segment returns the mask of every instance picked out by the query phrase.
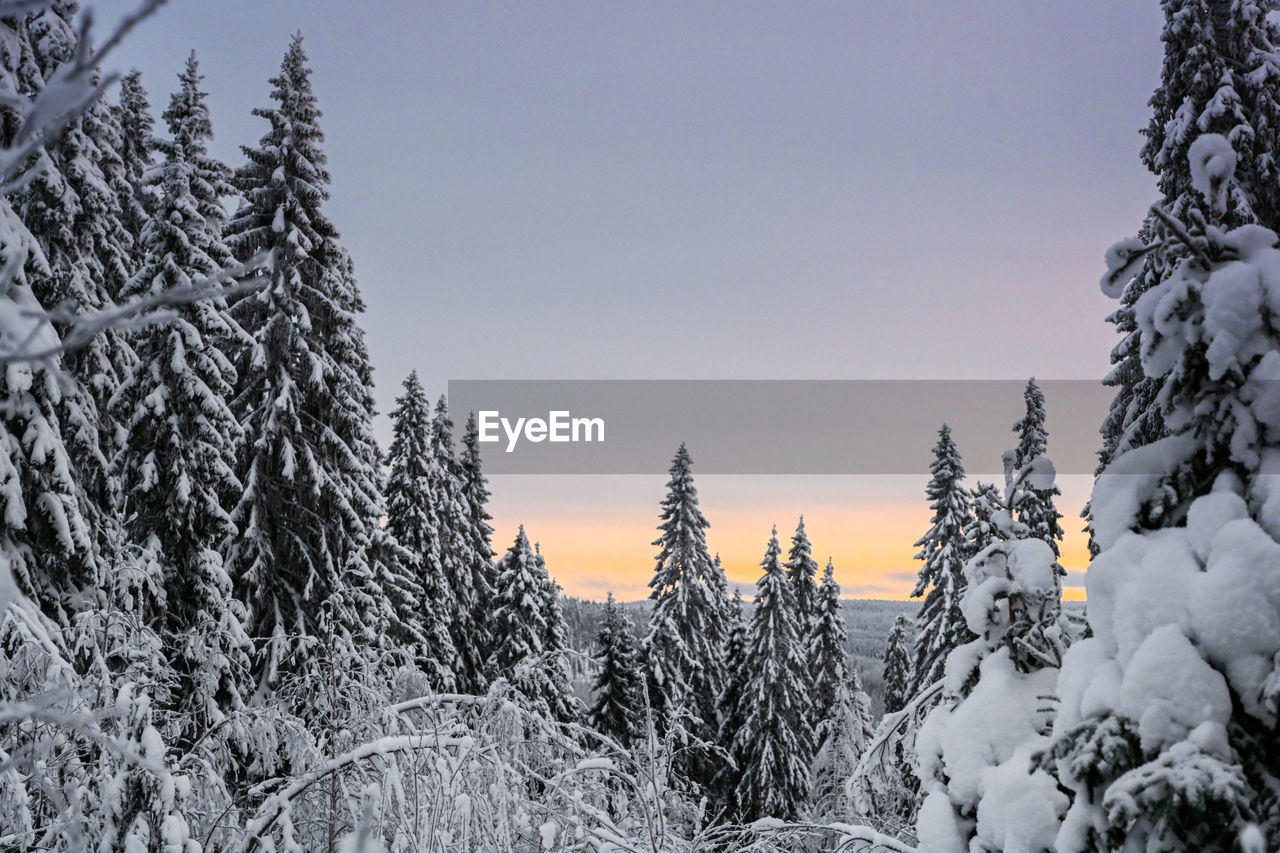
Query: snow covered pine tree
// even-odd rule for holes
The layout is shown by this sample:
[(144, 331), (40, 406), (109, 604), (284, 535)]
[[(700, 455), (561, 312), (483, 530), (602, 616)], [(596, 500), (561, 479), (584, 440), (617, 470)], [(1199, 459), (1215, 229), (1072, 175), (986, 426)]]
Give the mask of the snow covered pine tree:
[(873, 733), (869, 697), (863, 690), (857, 669), (849, 667), (844, 647), (848, 633), (841, 611), (839, 586), (834, 577), (834, 566), (829, 558), (818, 592), (816, 618), (809, 636), (807, 657), (812, 668), (811, 709), (816, 750), (811, 768), (811, 791), (805, 811), (814, 820), (821, 822), (853, 822), (856, 817), (854, 798), (847, 783)]
[(926, 596), (919, 614), (915, 645), (913, 696), (942, 678), (947, 653), (972, 639), (959, 606), (964, 589), (963, 564), (969, 555), (964, 532), (970, 517), (970, 495), (962, 484), (965, 472), (949, 427), (945, 423), (940, 429), (931, 470), (932, 477), (926, 491), (934, 513), (929, 531), (915, 544), (920, 548), (917, 559), (924, 561), (912, 597)]
[[(691, 471), (692, 459), (682, 443), (673, 460), (659, 527), (662, 534), (653, 544), (661, 548), (650, 587), (653, 606), (643, 644), (650, 701), (662, 733), (676, 725), (684, 726), (696, 739), (714, 745), (718, 729), (717, 702), (725, 686), (724, 645), (728, 632), (726, 622), (729, 608), (723, 571), (709, 554), (705, 531), (710, 525), (701, 512)], [(708, 790), (717, 769), (713, 755), (691, 749), (683, 755), (681, 771)]]
[(767, 816), (787, 820), (797, 817), (809, 793), (809, 767), (813, 749), (813, 729), (808, 717), (810, 705), (804, 638), (799, 624), (793, 587), (780, 558), (781, 550), (774, 527), (762, 564), (764, 572), (758, 582), (755, 607), (750, 624), (748, 661), (753, 674), (741, 698), (739, 714), (744, 724), (734, 735), (733, 756), (740, 774), (734, 802), (735, 811), (747, 821)]
[(388, 510), (387, 530), (405, 551), (410, 584), (403, 592), (408, 610), (394, 633), (401, 649), (409, 653), (417, 669), (426, 675), (429, 684), (438, 690), (454, 689), (457, 656), (448, 627), (447, 594), (443, 586), (437, 523), (433, 517), (436, 507), (432, 490), (431, 471), (432, 464), (430, 403), (414, 371), (403, 382), (403, 393), (392, 413), (393, 437), (388, 458), (389, 469), (386, 494)]
[[(1018, 490), (1009, 499), (1009, 506), (1016, 519), (1028, 529), (1028, 535), (1044, 540), (1053, 549), (1055, 556), (1060, 555), (1060, 544), (1064, 532), (1059, 522), (1061, 517), (1054, 504), (1054, 497), (1062, 495), (1055, 483), (1048, 488), (1040, 488), (1043, 484), (1024, 477)], [(1046, 458), (1048, 436), (1045, 426), (1046, 415), (1044, 394), (1032, 377), (1024, 390), (1025, 416), (1012, 426), (1019, 437), (1018, 446), (1013, 450), (1011, 458), (1013, 472), (1029, 472), (1036, 462)]]
[[(981, 638), (948, 660), (948, 688), (965, 699), (934, 713), (921, 736), (921, 766), (931, 782), (919, 826), (922, 851), (1053, 850), (1062, 853), (1132, 849), (1229, 851), (1245, 829), (1273, 845), (1280, 833), (1277, 787), (1280, 769), (1274, 734), (1280, 703), (1280, 512), (1280, 329), (1270, 319), (1280, 302), (1280, 254), (1275, 233), (1254, 224), (1224, 232), (1215, 224), (1230, 213), (1235, 152), (1224, 137), (1204, 134), (1189, 149), (1193, 187), (1204, 210), (1190, 209), (1185, 223), (1156, 208), (1169, 239), (1182, 241), (1185, 253), (1169, 277), (1147, 289), (1134, 303), (1144, 375), (1156, 382), (1155, 402), (1169, 435), (1117, 453), (1098, 479), (1092, 497), (1097, 554), (1087, 574), (1089, 638), (1077, 641), (1054, 667), (1062, 623), (1053, 625), (1051, 553), (1040, 539), (992, 545), (965, 567), (971, 582), (963, 609)], [(1114, 298), (1139, 272), (1152, 245), (1129, 240), (1110, 249), (1103, 290)], [(1058, 695), (1056, 715), (1042, 697)]]
[[(148, 326), (133, 337), (139, 360), (111, 402), (115, 416), (126, 429), (127, 441), (112, 465), (121, 484), (126, 537), (136, 550), (130, 557), (133, 578), (150, 578), (154, 588), (137, 592), (148, 605), (140, 613), (163, 634), (174, 681), (170, 710), (180, 722), (174, 734), (179, 744), (192, 744), (244, 706), (250, 646), (243, 607), (231, 595), (232, 584), (218, 549), (235, 531), (223, 503), (242, 489), (235, 472), (235, 445), (242, 432), (228, 405), (237, 379), (227, 349), (242, 342), (243, 333), (228, 315), (225, 299), (212, 298), (181, 307), (170, 324)], [(207, 154), (212, 129), (194, 54), (179, 78), (180, 85), (164, 114), (171, 138), (158, 144), (165, 161), (148, 179), (155, 200), (153, 214), (141, 231), (142, 266), (122, 292), (127, 299), (186, 287), (224, 269), (232, 256), (220, 237), (225, 217), (218, 198), (229, 193), (229, 169)]]
[(245, 430), (239, 469), (244, 488), (231, 515), (240, 533), (229, 541), (226, 557), (239, 596), (249, 610), (251, 635), (260, 639), (254, 662), (254, 689), (260, 700), (283, 688), (288, 696), (283, 705), (307, 719), (328, 719), (329, 711), (316, 701), (318, 685), (368, 673), (387, 624), (389, 603), (377, 586), (370, 558), (372, 535), (383, 513), (378, 462), (366, 440), (371, 434), (367, 366), (354, 363), (363, 346), (356, 326), (347, 259), (337, 243), (337, 232), (321, 210), (329, 182), (309, 68), (300, 36), (295, 36), (272, 83), (275, 106), (253, 111), (272, 124), (257, 148), (244, 148), (249, 162), (236, 172), (235, 183), (245, 202), (226, 228), (227, 242), (242, 261), (266, 249), (269, 286), (234, 303), (231, 312), (251, 338), (236, 359), (241, 376), (235, 406)]
[(633, 634), (630, 621), (618, 606), (611, 591), (607, 599), (603, 622), (596, 636), (598, 672), (593, 685), (594, 700), (587, 720), (595, 730), (612, 738), (624, 746), (631, 745), (644, 735), (646, 723), (646, 708), (639, 642)]
[(899, 615), (896, 619), (887, 640), (884, 662), (884, 708), (886, 714), (891, 714), (902, 709), (911, 698), (910, 688), (912, 683), (911, 640), (908, 635), (909, 621), (907, 616)]
[(792, 539), (787, 561), (784, 565), (792, 582), (801, 629), (806, 638), (812, 632), (817, 613), (818, 586), (816, 578), (818, 565), (812, 556), (812, 547), (805, 528), (803, 515), (801, 516)]
[(492, 619), (494, 650), (487, 667), (498, 676), (506, 679), (529, 704), (530, 708), (547, 719), (570, 721), (580, 716), (577, 700), (573, 695), (564, 658), (563, 625), (554, 622), (563, 619), (554, 597), (554, 586), (521, 525), (513, 545), (497, 564), (498, 579)]
[[(1150, 101), (1152, 112), (1140, 158), (1158, 181), (1161, 208), (1178, 221), (1187, 221), (1190, 210), (1201, 206), (1193, 187), (1188, 155), (1191, 144), (1200, 133), (1219, 133), (1229, 139), (1239, 163), (1219, 225), (1226, 229), (1256, 222), (1274, 230), (1280, 228), (1280, 105), (1275, 92), (1280, 84), (1280, 30), (1270, 14), (1277, 7), (1272, 0), (1247, 0), (1229, 3), (1218, 0), (1164, 0), (1164, 56), (1161, 80)], [(1140, 446), (1166, 434), (1155, 398), (1160, 384), (1144, 372), (1141, 363), (1142, 332), (1136, 321), (1135, 306), (1142, 293), (1168, 278), (1188, 251), (1178, 240), (1167, 240), (1168, 227), (1160, 217), (1149, 215), (1141, 232), (1142, 240), (1159, 242), (1158, 247), (1143, 256), (1142, 265), (1120, 297), (1120, 305), (1109, 319), (1123, 338), (1111, 353), (1113, 369), (1104, 382), (1118, 389), (1104, 426), (1099, 471), (1122, 450)]]

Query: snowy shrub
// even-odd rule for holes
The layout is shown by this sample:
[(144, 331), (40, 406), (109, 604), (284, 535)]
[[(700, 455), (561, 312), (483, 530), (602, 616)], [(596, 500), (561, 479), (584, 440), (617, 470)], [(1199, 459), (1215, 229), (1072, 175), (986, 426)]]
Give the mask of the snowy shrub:
[(1034, 767), (1032, 759), (1038, 749), (1047, 746), (1058, 663), (1063, 652), (1065, 631), (1060, 612), (1059, 566), (1048, 542), (1032, 538), (993, 543), (965, 565), (966, 593), (961, 605), (970, 630), (979, 638), (949, 654), (943, 688), (945, 701), (930, 714), (915, 739), (918, 772), (924, 796), (916, 826), (922, 851), (1034, 851), (1044, 849), (1044, 839), (1051, 839), (1068, 804), (1050, 775)]

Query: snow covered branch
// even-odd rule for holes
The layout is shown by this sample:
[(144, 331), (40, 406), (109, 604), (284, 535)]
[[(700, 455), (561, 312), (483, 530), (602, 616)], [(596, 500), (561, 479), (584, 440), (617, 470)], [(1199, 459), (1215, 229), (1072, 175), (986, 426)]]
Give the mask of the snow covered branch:
[[(243, 264), (234, 265), (216, 274), (183, 287), (175, 287), (147, 294), (124, 303), (93, 311), (84, 311), (65, 303), (47, 311), (37, 306), (20, 307), (15, 314), (22, 321), (16, 330), (13, 324), (6, 328), (0, 315), (0, 366), (18, 362), (46, 362), (84, 347), (98, 335), (109, 329), (132, 330), (174, 319), (174, 308), (208, 299), (232, 299), (262, 288), (268, 279), (261, 275), (244, 278), (249, 272), (260, 268), (267, 258), (262, 253)], [(53, 324), (65, 325), (67, 332), (54, 342), (50, 334)], [(11, 343), (15, 331), (20, 332), (22, 337)]]

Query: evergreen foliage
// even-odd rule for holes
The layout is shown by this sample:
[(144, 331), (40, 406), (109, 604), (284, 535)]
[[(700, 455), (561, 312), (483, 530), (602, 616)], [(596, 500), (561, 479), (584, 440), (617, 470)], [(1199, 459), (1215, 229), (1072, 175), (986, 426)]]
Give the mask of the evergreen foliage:
[[(124, 194), (119, 198), (122, 222), (129, 235), (141, 235), (144, 226), (154, 213), (154, 198), (146, 180), (155, 160), (154, 141), (154, 125), (148, 93), (143, 85), (140, 72), (135, 69), (121, 79), (119, 101), (114, 111), (119, 133), (118, 153), (120, 157), (124, 182), (121, 188)], [(143, 251), (140, 242), (135, 240), (131, 267), (135, 269), (140, 265)]]
[(797, 609), (802, 629), (807, 636), (813, 629), (818, 609), (818, 584), (816, 578), (818, 565), (812, 556), (812, 548), (801, 516), (795, 533), (792, 538), (785, 567), (794, 587)]
[(449, 414), (446, 399), (442, 396), (437, 402), (431, 428), (432, 465), (430, 474), (440, 553), (440, 569), (443, 580), (439, 602), (445, 613), (453, 644), (458, 656), (456, 668), (459, 687), (469, 691), (478, 691), (486, 683), (484, 657), (486, 646), (482, 632), (474, 620), (476, 612), (489, 594), (482, 573), (477, 571), (476, 539), (467, 498), (463, 492), (462, 467), (453, 450), (453, 424)]
[[(174, 675), (174, 711), (184, 723), (181, 739), (189, 743), (244, 706), (249, 642), (243, 626), (247, 614), (231, 594), (232, 585), (219, 549), (236, 532), (222, 501), (243, 487), (235, 472), (235, 444), (241, 437), (240, 425), (228, 405), (238, 377), (224, 346), (240, 335), (221, 298), (212, 298), (179, 307), (171, 324), (146, 327), (133, 338), (139, 361), (112, 400), (114, 413), (129, 436), (112, 467), (122, 486), (125, 533), (137, 552), (130, 558), (138, 578), (150, 577), (145, 566), (159, 567), (154, 589), (136, 591), (133, 611), (162, 630)], [(221, 240), (221, 209), (202, 204), (197, 195), (206, 144), (212, 133), (193, 59), (165, 115), (173, 140), (164, 146), (164, 161), (157, 176), (154, 214), (141, 231), (142, 266), (123, 291), (127, 298), (161, 294), (217, 274), (230, 254)]]
[(970, 520), (971, 498), (962, 483), (964, 476), (962, 460), (946, 424), (940, 428), (931, 469), (931, 480), (926, 490), (933, 512), (930, 529), (915, 544), (920, 550), (916, 558), (924, 562), (912, 595), (925, 597), (917, 622), (918, 628), (915, 642), (913, 695), (941, 678), (948, 652), (973, 638), (959, 606), (964, 590), (963, 565), (969, 554), (965, 530)]
[(623, 744), (632, 744), (644, 736), (646, 723), (643, 672), (640, 665), (640, 648), (628, 618), (618, 607), (611, 591), (607, 599), (604, 619), (596, 638), (598, 649), (596, 657), (598, 671), (592, 687), (594, 699), (586, 721), (597, 731), (609, 736)]
[(735, 734), (732, 752), (740, 774), (735, 797), (735, 808), (746, 821), (768, 816), (784, 819), (796, 818), (808, 796), (813, 745), (813, 728), (807, 716), (810, 710), (803, 634), (798, 619), (794, 591), (781, 561), (781, 551), (775, 527), (761, 565), (765, 571), (757, 583), (756, 605), (750, 622), (748, 659), (754, 673), (740, 702), (743, 725)]
[(472, 593), (472, 607), (470, 615), (470, 642), (479, 656), (467, 672), (473, 690), (485, 690), (490, 682), (485, 662), (492, 651), (493, 641), (488, 628), (489, 612), (496, 584), (491, 539), (493, 529), (489, 523), (492, 519), (486, 508), (490, 495), (482, 467), (476, 414), (470, 413), (465, 425), (459, 462), (460, 499), (463, 507), (464, 539), (462, 545)]
[(845, 649), (849, 634), (841, 611), (840, 588), (834, 577), (834, 566), (829, 558), (816, 596), (814, 618), (807, 636), (807, 659), (809, 663), (805, 671), (811, 674), (810, 698), (812, 703), (810, 719), (822, 722), (831, 715), (839, 691), (848, 679), (849, 674)]
[(902, 709), (912, 698), (911, 690), (914, 680), (912, 673), (911, 641), (908, 635), (908, 617), (900, 615), (896, 619), (889, 636), (884, 659), (884, 706), (886, 715), (894, 713)]
[(431, 482), (432, 451), (430, 403), (414, 371), (403, 382), (403, 393), (392, 413), (393, 437), (388, 459), (390, 469), (387, 482), (387, 531), (406, 552), (406, 562), (409, 569), (396, 609), (400, 614), (392, 636), (402, 648), (411, 650), (412, 660), (437, 690), (454, 689), (457, 656), (448, 627), (448, 612), (442, 605), (449, 600), (444, 587), (446, 581), (440, 566), (438, 529), (433, 516), (436, 505)]
[[(1059, 522), (1061, 517), (1054, 504), (1054, 498), (1062, 494), (1056, 483), (1045, 489), (1036, 483), (1027, 482), (1010, 497), (1010, 506), (1018, 522), (1026, 526), (1027, 535), (1044, 540), (1053, 549), (1055, 556), (1060, 555), (1060, 545), (1064, 532)], [(1026, 413), (1012, 428), (1020, 438), (1012, 459), (1014, 469), (1027, 472), (1036, 460), (1046, 458), (1047, 440), (1045, 402), (1043, 393), (1033, 378), (1028, 381), (1024, 394)]]
[(650, 700), (664, 725), (683, 711), (698, 718), (697, 735), (712, 742), (717, 726), (715, 703), (724, 688), (723, 646), (728, 633), (725, 621), (728, 605), (722, 597), (727, 587), (722, 570), (712, 559), (707, 547), (705, 532), (710, 525), (701, 511), (691, 472), (692, 459), (683, 443), (672, 460), (667, 495), (661, 505), (661, 536), (653, 544), (661, 548), (650, 587), (653, 604), (644, 644)]
[(251, 341), (238, 353), (239, 383), (234, 405), (245, 431), (238, 468), (244, 487), (231, 516), (240, 533), (229, 542), (226, 554), (238, 596), (249, 609), (251, 635), (259, 639), (254, 662), (255, 688), (263, 698), (286, 677), (324, 678), (319, 658), (329, 657), (328, 672), (355, 677), (387, 625), (389, 604), (376, 587), (375, 569), (370, 560), (371, 537), (383, 512), (369, 406), (369, 371), (355, 317), (360, 307), (347, 259), (337, 243), (338, 234), (322, 211), (329, 183), (318, 120), (320, 116), (300, 35), (295, 36), (272, 83), (274, 106), (253, 111), (272, 125), (256, 148), (242, 149), (249, 162), (235, 173), (235, 184), (245, 201), (226, 228), (228, 245), (242, 263), (266, 255), (259, 273), (267, 278), (266, 287), (238, 301), (231, 310)]
[(505, 678), (531, 705), (532, 709), (553, 719), (572, 720), (578, 716), (577, 701), (573, 696), (566, 667), (563, 617), (556, 600), (556, 586), (548, 576), (543, 561), (535, 551), (521, 525), (513, 545), (497, 563), (497, 585), (492, 618), (494, 649), (488, 668), (498, 677)]
[[(1164, 0), (1164, 55), (1161, 80), (1150, 101), (1151, 113), (1140, 158), (1157, 180), (1161, 196), (1158, 205), (1175, 220), (1192, 224), (1197, 217), (1209, 216), (1223, 230), (1254, 223), (1280, 230), (1280, 197), (1277, 156), (1280, 152), (1280, 107), (1275, 92), (1280, 76), (1280, 28), (1270, 15), (1275, 5), (1265, 1), (1226, 3), (1215, 0)], [(1099, 470), (1126, 449), (1142, 446), (1167, 434), (1156, 399), (1161, 383), (1146, 374), (1142, 365), (1142, 333), (1136, 320), (1136, 303), (1146, 291), (1170, 278), (1188, 249), (1170, 236), (1166, 221), (1149, 214), (1142, 230), (1142, 240), (1157, 247), (1143, 256), (1140, 269), (1109, 320), (1122, 338), (1111, 354), (1113, 369), (1104, 382), (1118, 389), (1104, 426)], [(1221, 214), (1210, 210), (1193, 184), (1189, 148), (1200, 134), (1222, 134), (1229, 142), (1239, 164)]]

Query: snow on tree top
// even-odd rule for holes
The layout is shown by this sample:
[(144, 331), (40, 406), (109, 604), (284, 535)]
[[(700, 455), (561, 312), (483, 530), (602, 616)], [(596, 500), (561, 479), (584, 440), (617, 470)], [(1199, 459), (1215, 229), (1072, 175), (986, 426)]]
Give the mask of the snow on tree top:
[(1217, 212), (1225, 213), (1227, 209), (1227, 190), (1236, 168), (1237, 156), (1229, 141), (1220, 134), (1202, 134), (1191, 143), (1188, 153), (1192, 187), (1203, 195)]

